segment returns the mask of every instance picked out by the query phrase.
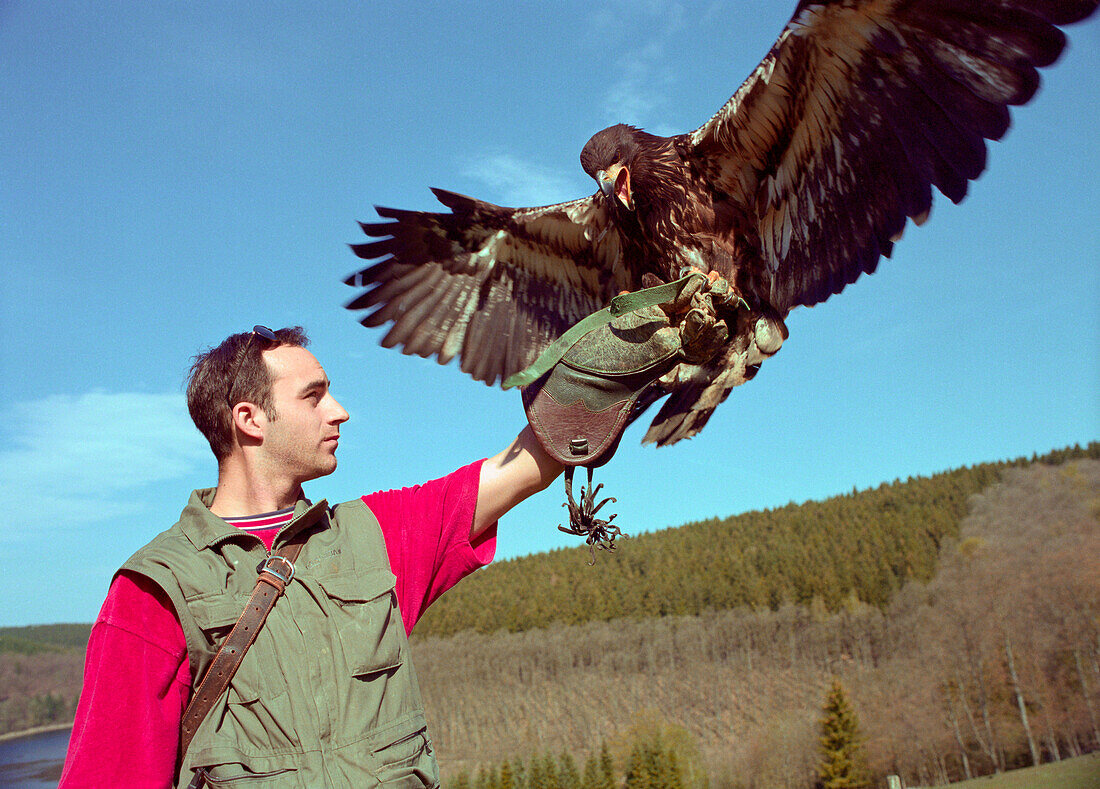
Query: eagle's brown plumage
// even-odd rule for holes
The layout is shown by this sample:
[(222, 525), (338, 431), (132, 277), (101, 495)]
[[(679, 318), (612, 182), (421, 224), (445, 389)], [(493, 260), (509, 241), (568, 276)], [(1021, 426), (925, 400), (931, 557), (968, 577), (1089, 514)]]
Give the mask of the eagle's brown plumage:
[(723, 314), (731, 331), (728, 345), (705, 365), (682, 364), (644, 399), (643, 406), (669, 395), (645, 438), (663, 445), (695, 434), (732, 387), (752, 377), (762, 360), (776, 351), (786, 333), (781, 321), (793, 307), (818, 304), (876, 267), (880, 256), (889, 256), (908, 219), (922, 224), (932, 207), (932, 186), (957, 203), (986, 165), (985, 139), (999, 140), (1009, 126), (1008, 106), (1026, 103), (1038, 87), (1037, 69), (1055, 62), (1066, 42), (1058, 27), (1094, 13), (1100, 0), (802, 0), (770, 52), (728, 102), (703, 127), (665, 139), (622, 124), (597, 133), (582, 149), (581, 165), (600, 185), (594, 196), (542, 208), (508, 208), (434, 189), (449, 214), (377, 209), (384, 222), (361, 225), (373, 241), (352, 246), (359, 258), (379, 260), (346, 281), (367, 289), (347, 307), (371, 310), (361, 323), (370, 327), (393, 323), (382, 344), (446, 363), (458, 355), (462, 370), (490, 385), (525, 367), (557, 336), (620, 292), (674, 277), (687, 265), (726, 277), (742, 300)]

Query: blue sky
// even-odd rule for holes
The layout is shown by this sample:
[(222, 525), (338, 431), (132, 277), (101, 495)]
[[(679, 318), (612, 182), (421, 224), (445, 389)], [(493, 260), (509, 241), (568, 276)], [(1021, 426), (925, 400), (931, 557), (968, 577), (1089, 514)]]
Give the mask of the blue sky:
[[(662, 135), (695, 129), (729, 97), (773, 43), (794, 2), (685, 3), (635, 0), (603, 3), (3, 3), (0, 7), (0, 260), (3, 266), (0, 366), (0, 485), (7, 513), (0, 525), (0, 625), (93, 620), (114, 569), (149, 538), (175, 521), (190, 489), (215, 483), (214, 459), (187, 417), (181, 389), (192, 354), (256, 323), (305, 326), (351, 420), (345, 427), (336, 474), (306, 487), (311, 498), (335, 501), (433, 478), (502, 448), (525, 424), (518, 394), (488, 388), (447, 367), (378, 347), (381, 332), (364, 330), (342, 306), (355, 292), (340, 281), (359, 264), (347, 248), (375, 204), (433, 210), (432, 185), (510, 205), (539, 205), (589, 194), (595, 189), (576, 158), (591, 133), (626, 121)], [(939, 198), (928, 225), (909, 229), (892, 260), (824, 304), (789, 316), (790, 340), (750, 384), (735, 390), (698, 438), (662, 450), (639, 446), (643, 425), (630, 429), (614, 463), (600, 471), (628, 533), (811, 499), (965, 464), (1030, 454), (1100, 437), (1100, 194), (1096, 130), (1100, 125), (1100, 20), (1069, 28), (1070, 46), (1002, 142), (991, 144), (990, 168), (959, 207)], [(576, 544), (560, 532), (562, 490), (557, 484), (503, 520), (498, 555), (509, 557)]]

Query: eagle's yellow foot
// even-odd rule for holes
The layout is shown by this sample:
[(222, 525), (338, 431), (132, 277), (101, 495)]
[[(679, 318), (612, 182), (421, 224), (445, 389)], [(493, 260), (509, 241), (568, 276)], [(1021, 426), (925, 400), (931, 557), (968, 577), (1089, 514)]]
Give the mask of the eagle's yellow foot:
[(718, 319), (712, 307), (701, 305), (689, 310), (680, 325), (680, 337), (682, 350), (685, 361), (694, 364), (701, 364), (712, 358), (728, 341), (729, 333), (725, 320)]
[(693, 298), (704, 289), (706, 282), (706, 273), (699, 269), (692, 266), (684, 266), (680, 271), (681, 278), (693, 273), (701, 276), (691, 278), (684, 286), (676, 298), (668, 302), (663, 303), (659, 306), (674, 320), (676, 315), (681, 315), (691, 307)]
[(734, 286), (716, 270), (704, 271), (694, 266), (684, 266), (680, 272), (681, 277), (695, 272), (703, 275), (702, 279), (691, 282), (675, 303), (682, 308), (687, 306), (689, 300), (693, 301), (696, 294), (701, 293), (709, 295), (714, 306), (719, 307), (740, 306), (747, 307), (746, 303)]

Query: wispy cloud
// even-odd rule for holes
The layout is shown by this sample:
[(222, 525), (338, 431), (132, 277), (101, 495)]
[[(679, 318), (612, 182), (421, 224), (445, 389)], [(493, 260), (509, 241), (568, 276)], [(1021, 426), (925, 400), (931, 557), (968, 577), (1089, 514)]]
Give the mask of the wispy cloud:
[[(615, 48), (617, 53), (610, 83), (601, 101), (606, 123), (627, 123), (645, 128), (655, 134), (672, 135), (686, 130), (677, 126), (680, 119), (669, 119), (664, 116), (675, 87), (674, 71), (669, 64), (673, 58), (669, 43), (674, 34), (686, 25), (687, 14), (682, 2), (666, 0), (630, 0), (595, 9), (591, 22), (591, 35)], [(510, 206), (546, 205), (573, 199), (592, 193), (592, 183), (577, 167), (571, 175), (539, 166), (509, 152), (489, 152), (466, 162), (462, 169), (464, 175), (486, 185), (499, 203)], [(642, 36), (632, 35), (622, 22), (624, 18), (634, 20), (633, 24), (646, 31)]]
[[(686, 14), (682, 3), (663, 0), (648, 0), (644, 2), (630, 4), (630, 14), (645, 17), (646, 35), (620, 42), (619, 55), (616, 61), (616, 74), (604, 97), (605, 119), (607, 123), (627, 123), (642, 127), (656, 134), (673, 134), (684, 130), (672, 127), (662, 114), (675, 87), (673, 71), (668, 65), (672, 54), (669, 50), (669, 39), (685, 25)], [(621, 23), (621, 16), (612, 13), (605, 19), (606, 35), (615, 36)]]
[(648, 126), (662, 105), (666, 103), (667, 97), (672, 85), (672, 78), (666, 73), (662, 74), (656, 68), (664, 48), (660, 42), (654, 41), (639, 50), (635, 50), (619, 60), (619, 76), (609, 88), (602, 103), (606, 123), (623, 122), (638, 126)]
[(478, 180), (486, 185), (502, 204), (510, 206), (532, 206), (552, 204), (581, 197), (594, 190), (587, 189), (587, 177), (577, 168), (579, 176), (571, 177), (545, 167), (536, 165), (510, 153), (494, 152), (465, 162), (462, 169), (464, 176)]
[(3, 448), (0, 452), (0, 493), (7, 509), (0, 529), (0, 541), (7, 541), (19, 532), (80, 525), (142, 511), (140, 489), (150, 484), (183, 477), (210, 462), (208, 445), (189, 420), (183, 396), (176, 394), (114, 393), (96, 391), (79, 395), (53, 395), (39, 400), (16, 403), (3, 414)]

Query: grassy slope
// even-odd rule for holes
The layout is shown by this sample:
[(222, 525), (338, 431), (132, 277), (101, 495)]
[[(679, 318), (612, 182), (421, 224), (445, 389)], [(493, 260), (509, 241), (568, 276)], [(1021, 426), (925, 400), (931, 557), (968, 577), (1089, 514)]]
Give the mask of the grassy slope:
[(998, 775), (980, 778), (951, 784), (955, 789), (1100, 789), (1100, 753), (1093, 753), (1080, 757), (1043, 765), (1037, 767), (1015, 770)]

